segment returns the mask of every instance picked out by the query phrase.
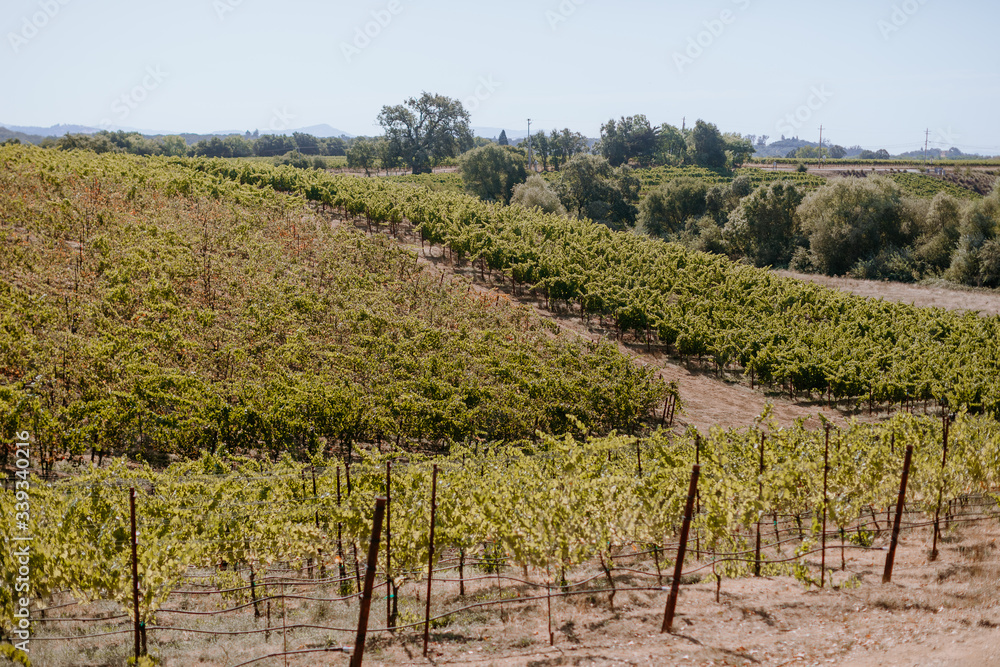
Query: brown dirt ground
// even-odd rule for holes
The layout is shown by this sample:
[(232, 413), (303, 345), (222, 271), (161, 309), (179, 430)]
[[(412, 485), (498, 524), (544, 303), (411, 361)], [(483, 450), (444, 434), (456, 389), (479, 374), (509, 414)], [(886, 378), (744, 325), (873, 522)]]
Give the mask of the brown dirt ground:
[[(723, 580), (720, 601), (715, 603), (713, 583), (698, 583), (682, 587), (673, 634), (660, 634), (666, 592), (618, 594), (613, 612), (605, 595), (570, 597), (554, 604), (555, 646), (548, 646), (545, 604), (514, 610), (503, 624), (495, 611), (479, 616), (474, 626), (458, 621), (455, 626), (433, 632), (429, 659), (422, 658), (419, 633), (376, 641), (365, 662), (389, 665), (522, 665), (526, 667), (565, 665), (846, 665), (857, 667), (872, 665), (982, 667), (1000, 664), (1000, 565), (995, 548), (1000, 528), (992, 522), (950, 532), (937, 561), (929, 564), (930, 532), (925, 530), (901, 538), (892, 584), (880, 584), (885, 551), (847, 551), (847, 570), (830, 572), (837, 589), (807, 590), (799, 581), (787, 576)], [(840, 567), (840, 557), (831, 548), (826, 561)], [(848, 580), (861, 584), (843, 586)]]
[[(922, 528), (902, 534), (891, 584), (881, 584), (887, 534), (881, 533), (870, 550), (847, 549), (844, 570), (835, 544), (827, 550), (827, 586), (821, 590), (784, 575), (722, 580), (718, 603), (713, 579), (685, 576), (671, 633), (660, 633), (667, 592), (656, 588), (656, 578), (617, 571), (614, 608), (604, 592), (552, 599), (553, 645), (549, 644), (546, 601), (515, 601), (540, 593), (537, 589), (509, 582), (503, 583), (504, 605), (461, 612), (431, 628), (429, 657), (422, 657), (422, 622), (425, 600), (425, 581), (406, 582), (400, 589), (400, 624), (416, 624), (391, 635), (370, 632), (363, 663), (369, 665), (446, 665), (544, 667), (568, 665), (736, 665), (743, 667), (801, 665), (986, 667), (1000, 665), (1000, 561), (997, 548), (1000, 526), (995, 518), (976, 524), (953, 525), (944, 531), (938, 560), (930, 562), (931, 531)], [(281, 616), (275, 602), (267, 641), (260, 635), (229, 637), (151, 631), (150, 647), (165, 667), (230, 666), (287, 649), (291, 651), (353, 644), (353, 633), (306, 629), (281, 634)], [(32, 642), (32, 662), (53, 667), (107, 667), (124, 664), (131, 648), (130, 634), (90, 641)], [(435, 575), (432, 614), (499, 598), (494, 576), (467, 583), (466, 596), (460, 597), (454, 572)], [(357, 599), (343, 602), (289, 601), (288, 622), (348, 628), (357, 626)], [(165, 617), (166, 624), (228, 632), (261, 629), (265, 620), (245, 611), (206, 619)], [(291, 667), (348, 664), (343, 653), (312, 653), (287, 659)], [(384, 590), (373, 601), (369, 628), (384, 626)], [(95, 624), (80, 626), (59, 623), (45, 633), (97, 632)], [(617, 563), (642, 572), (655, 572), (648, 555)], [(172, 600), (171, 607), (211, 610), (214, 602)], [(573, 580), (600, 573), (596, 563), (573, 571)], [(820, 560), (815, 553), (808, 560), (811, 576), (818, 578)], [(99, 603), (103, 613), (121, 613), (115, 603)], [(336, 595), (332, 587), (311, 590), (313, 595)], [(703, 564), (689, 557), (685, 570), (691, 572)], [(521, 570), (504, 570), (503, 575), (520, 579)], [(529, 580), (543, 582), (543, 573), (531, 571)], [(484, 575), (469, 567), (466, 578)], [(94, 616), (93, 606), (75, 612)], [(650, 587), (654, 590), (626, 591), (626, 587)], [(281, 665), (279, 657), (258, 664)]]

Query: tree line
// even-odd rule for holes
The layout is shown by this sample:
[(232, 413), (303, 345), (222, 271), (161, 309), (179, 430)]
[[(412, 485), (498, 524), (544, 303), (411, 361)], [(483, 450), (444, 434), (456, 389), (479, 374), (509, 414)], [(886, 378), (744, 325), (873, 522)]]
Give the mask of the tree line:
[(960, 198), (945, 191), (928, 198), (910, 195), (894, 180), (885, 176), (857, 176), (835, 179), (811, 192), (791, 181), (777, 181), (753, 187), (747, 176), (738, 176), (729, 183), (710, 185), (696, 178), (674, 178), (650, 192), (640, 204), (636, 230), (655, 236), (678, 241), (694, 249), (722, 254), (760, 266), (787, 267), (797, 271), (911, 282), (933, 277), (973, 286), (1000, 288), (1000, 191), (995, 187), (987, 197)]
[(307, 156), (344, 156), (352, 140), (344, 137), (317, 137), (308, 133), (295, 132), (290, 135), (245, 135), (234, 134), (222, 137), (218, 136), (201, 140), (190, 146), (181, 135), (147, 137), (137, 132), (113, 131), (102, 130), (92, 134), (68, 134), (54, 141), (51, 146), (63, 150), (88, 150), (97, 153), (126, 153), (136, 155), (151, 155), (234, 158), (245, 157), (273, 157), (286, 155), (294, 151)]

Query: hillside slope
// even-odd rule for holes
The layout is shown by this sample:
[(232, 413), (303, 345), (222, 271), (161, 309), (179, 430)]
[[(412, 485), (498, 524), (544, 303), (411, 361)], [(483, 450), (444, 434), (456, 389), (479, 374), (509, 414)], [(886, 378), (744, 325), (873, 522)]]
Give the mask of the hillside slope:
[(292, 197), (215, 178), (167, 160), (52, 152), (21, 146), (0, 148), (0, 426), (6, 438), (19, 424), (32, 423), (45, 464), (67, 453), (193, 454), (202, 449), (273, 454), (289, 450), (303, 457), (323, 449), (349, 450), (358, 441), (424, 447), (479, 438), (498, 442), (534, 437), (535, 431), (558, 433), (583, 427), (598, 432), (634, 429), (667, 389), (610, 346), (557, 335), (537, 316), (504, 300), (484, 302), (466, 284), (429, 276), (413, 255), (389, 241), (331, 225)]

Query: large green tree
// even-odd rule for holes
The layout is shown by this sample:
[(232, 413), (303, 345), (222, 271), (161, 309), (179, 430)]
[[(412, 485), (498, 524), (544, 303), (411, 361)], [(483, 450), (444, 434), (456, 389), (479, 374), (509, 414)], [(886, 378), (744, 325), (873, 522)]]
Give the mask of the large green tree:
[(424, 92), (419, 98), (409, 98), (402, 104), (394, 106), (384, 106), (378, 118), (388, 140), (395, 144), (397, 152), (414, 174), (429, 173), (434, 161), (456, 156), (472, 147), (473, 140), (469, 125), (470, 116), (460, 101), (441, 95)]
[(818, 189), (806, 197), (799, 209), (803, 230), (808, 234), (813, 263), (819, 271), (828, 275), (840, 275), (846, 273), (860, 261), (873, 259), (885, 251), (903, 247), (909, 239), (910, 232), (902, 192), (893, 181), (882, 177), (838, 179)]
[(639, 225), (648, 233), (655, 236), (662, 236), (678, 233), (684, 229), (688, 219), (702, 216), (706, 211), (706, 198), (708, 187), (703, 179), (683, 177), (672, 179), (649, 192), (639, 205)]
[(952, 255), (961, 237), (961, 225), (963, 214), (962, 202), (946, 192), (938, 192), (930, 204), (926, 214), (921, 221), (920, 232), (915, 244), (915, 258), (921, 265), (921, 270), (939, 273), (947, 269), (952, 259)]
[(254, 143), (254, 147), (256, 155), (262, 157), (273, 157), (285, 154), (295, 149), (295, 144), (292, 138), (285, 135), (269, 135), (265, 134), (258, 137)]
[(791, 182), (784, 181), (763, 185), (741, 200), (736, 209), (731, 213), (723, 231), (724, 242), (731, 253), (748, 258), (758, 266), (773, 266), (786, 265), (791, 257), (799, 227), (797, 210), (803, 199), (802, 195)]
[(727, 160), (726, 154), (727, 144), (725, 139), (715, 124), (705, 122), (699, 119), (696, 123), (688, 138), (688, 153), (690, 158), (696, 165), (709, 168), (725, 168)]
[(304, 155), (320, 155), (320, 150), (318, 138), (308, 133), (293, 132), (293, 140), (297, 150)]
[(169, 135), (162, 138), (162, 150), (163, 154), (171, 156), (183, 156), (187, 154), (188, 147), (183, 137), (176, 135)]
[(541, 162), (543, 171), (548, 171), (549, 160), (552, 152), (552, 145), (544, 130), (538, 132), (532, 136), (532, 147), (534, 152), (537, 156), (537, 160)]
[(663, 124), (658, 129), (655, 161), (660, 164), (676, 165), (683, 163), (687, 153), (687, 145), (685, 134), (677, 127), (667, 124)]
[(577, 132), (573, 132), (567, 128), (560, 131), (553, 129), (549, 136), (549, 145), (554, 168), (558, 171), (561, 167), (575, 155), (581, 153), (586, 152), (588, 148), (587, 139), (581, 134)]
[[(1000, 287), (1000, 190), (996, 187), (988, 197), (970, 203), (963, 212), (959, 230), (960, 235), (947, 275), (950, 279), (972, 285), (992, 287)], [(1000, 187), (1000, 178), (996, 184)]]
[(509, 204), (514, 187), (527, 179), (526, 158), (519, 149), (490, 143), (481, 147), (470, 150), (461, 157), (460, 170), (466, 191), (488, 201), (498, 201)]
[(376, 168), (378, 153), (378, 148), (375, 142), (369, 138), (361, 137), (353, 140), (350, 146), (347, 150), (347, 164), (350, 169), (364, 169), (366, 176), (370, 176), (372, 169)]
[(601, 127), (600, 153), (608, 161), (611, 166), (616, 167), (634, 160), (641, 166), (647, 166), (653, 162), (657, 149), (657, 133), (643, 114), (622, 118), (617, 122), (612, 118)]
[(735, 168), (743, 164), (756, 150), (751, 139), (735, 133), (728, 133), (724, 135), (725, 143), (725, 150), (727, 157), (728, 166)]
[(587, 154), (577, 154), (563, 166), (559, 183), (560, 196), (566, 208), (580, 218), (585, 217), (615, 229), (621, 229), (634, 223), (637, 212), (635, 204), (639, 195), (640, 183), (627, 166), (613, 168), (603, 157)]

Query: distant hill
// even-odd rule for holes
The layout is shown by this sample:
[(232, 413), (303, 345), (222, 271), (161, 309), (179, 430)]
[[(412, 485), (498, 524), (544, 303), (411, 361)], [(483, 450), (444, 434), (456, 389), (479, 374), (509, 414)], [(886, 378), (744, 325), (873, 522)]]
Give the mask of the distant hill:
[(288, 131), (288, 135), (294, 132), (309, 134), (321, 138), (342, 137), (352, 138), (355, 136), (328, 124), (321, 124)]
[[(171, 135), (180, 135), (190, 144), (203, 139), (210, 139), (215, 136), (222, 137), (235, 134), (244, 135), (246, 130), (227, 130), (202, 134), (196, 133), (183, 133), (113, 126), (104, 128), (72, 124), (59, 124), (48, 127), (7, 125), (0, 123), (0, 127), (7, 133), (0, 133), (0, 140), (16, 138), (38, 144), (45, 137), (59, 138), (69, 134), (93, 134), (104, 129), (111, 131), (137, 132), (147, 137), (157, 137)], [(323, 138), (344, 136), (350, 138), (354, 136), (328, 124), (322, 124), (302, 128), (274, 131), (267, 129), (259, 130), (259, 134), (286, 134), (291, 136), (295, 131)], [(30, 139), (25, 137), (35, 137)]]
[(789, 152), (805, 146), (818, 146), (818, 142), (812, 142), (801, 140), (795, 137), (783, 138), (765, 146), (756, 145), (753, 157), (757, 158), (778, 157), (783, 158), (787, 156)]
[[(354, 136), (328, 124), (322, 124), (301, 128), (278, 130), (272, 130), (268, 128), (263, 129), (255, 128), (261, 135), (269, 134), (278, 135), (286, 135), (290, 136), (294, 133), (298, 133), (309, 134), (319, 138), (342, 137), (352, 138)], [(183, 136), (191, 136), (206, 137), (210, 138), (214, 136), (222, 137), (236, 134), (241, 135), (245, 135), (246, 131), (242, 130), (227, 130), (214, 132), (204, 135), (199, 135), (192, 133), (180, 135)]]
[(938, 148), (929, 148), (925, 153), (924, 149), (921, 147), (912, 151), (901, 153), (895, 157), (903, 159), (924, 159), (925, 157), (930, 160), (939, 159), (955, 160), (968, 159), (974, 160), (981, 159), (987, 159), (990, 157), (975, 153), (971, 154), (964, 153), (959, 149), (955, 147), (945, 150)]
[(61, 137), (68, 133), (75, 134), (92, 134), (99, 131), (102, 128), (71, 124), (58, 124), (49, 127), (29, 126), (3, 125), (9, 131), (22, 133), (28, 135), (35, 135), (43, 137)]
[(47, 137), (33, 134), (28, 134), (18, 131), (13, 131), (9, 128), (0, 126), (0, 142), (10, 139), (17, 139), (24, 143), (39, 144)]
[(523, 130), (493, 127), (471, 127), (474, 136), (490, 139), (497, 139), (502, 131), (506, 131), (506, 135), (511, 142), (517, 140), (527, 138), (527, 132)]

